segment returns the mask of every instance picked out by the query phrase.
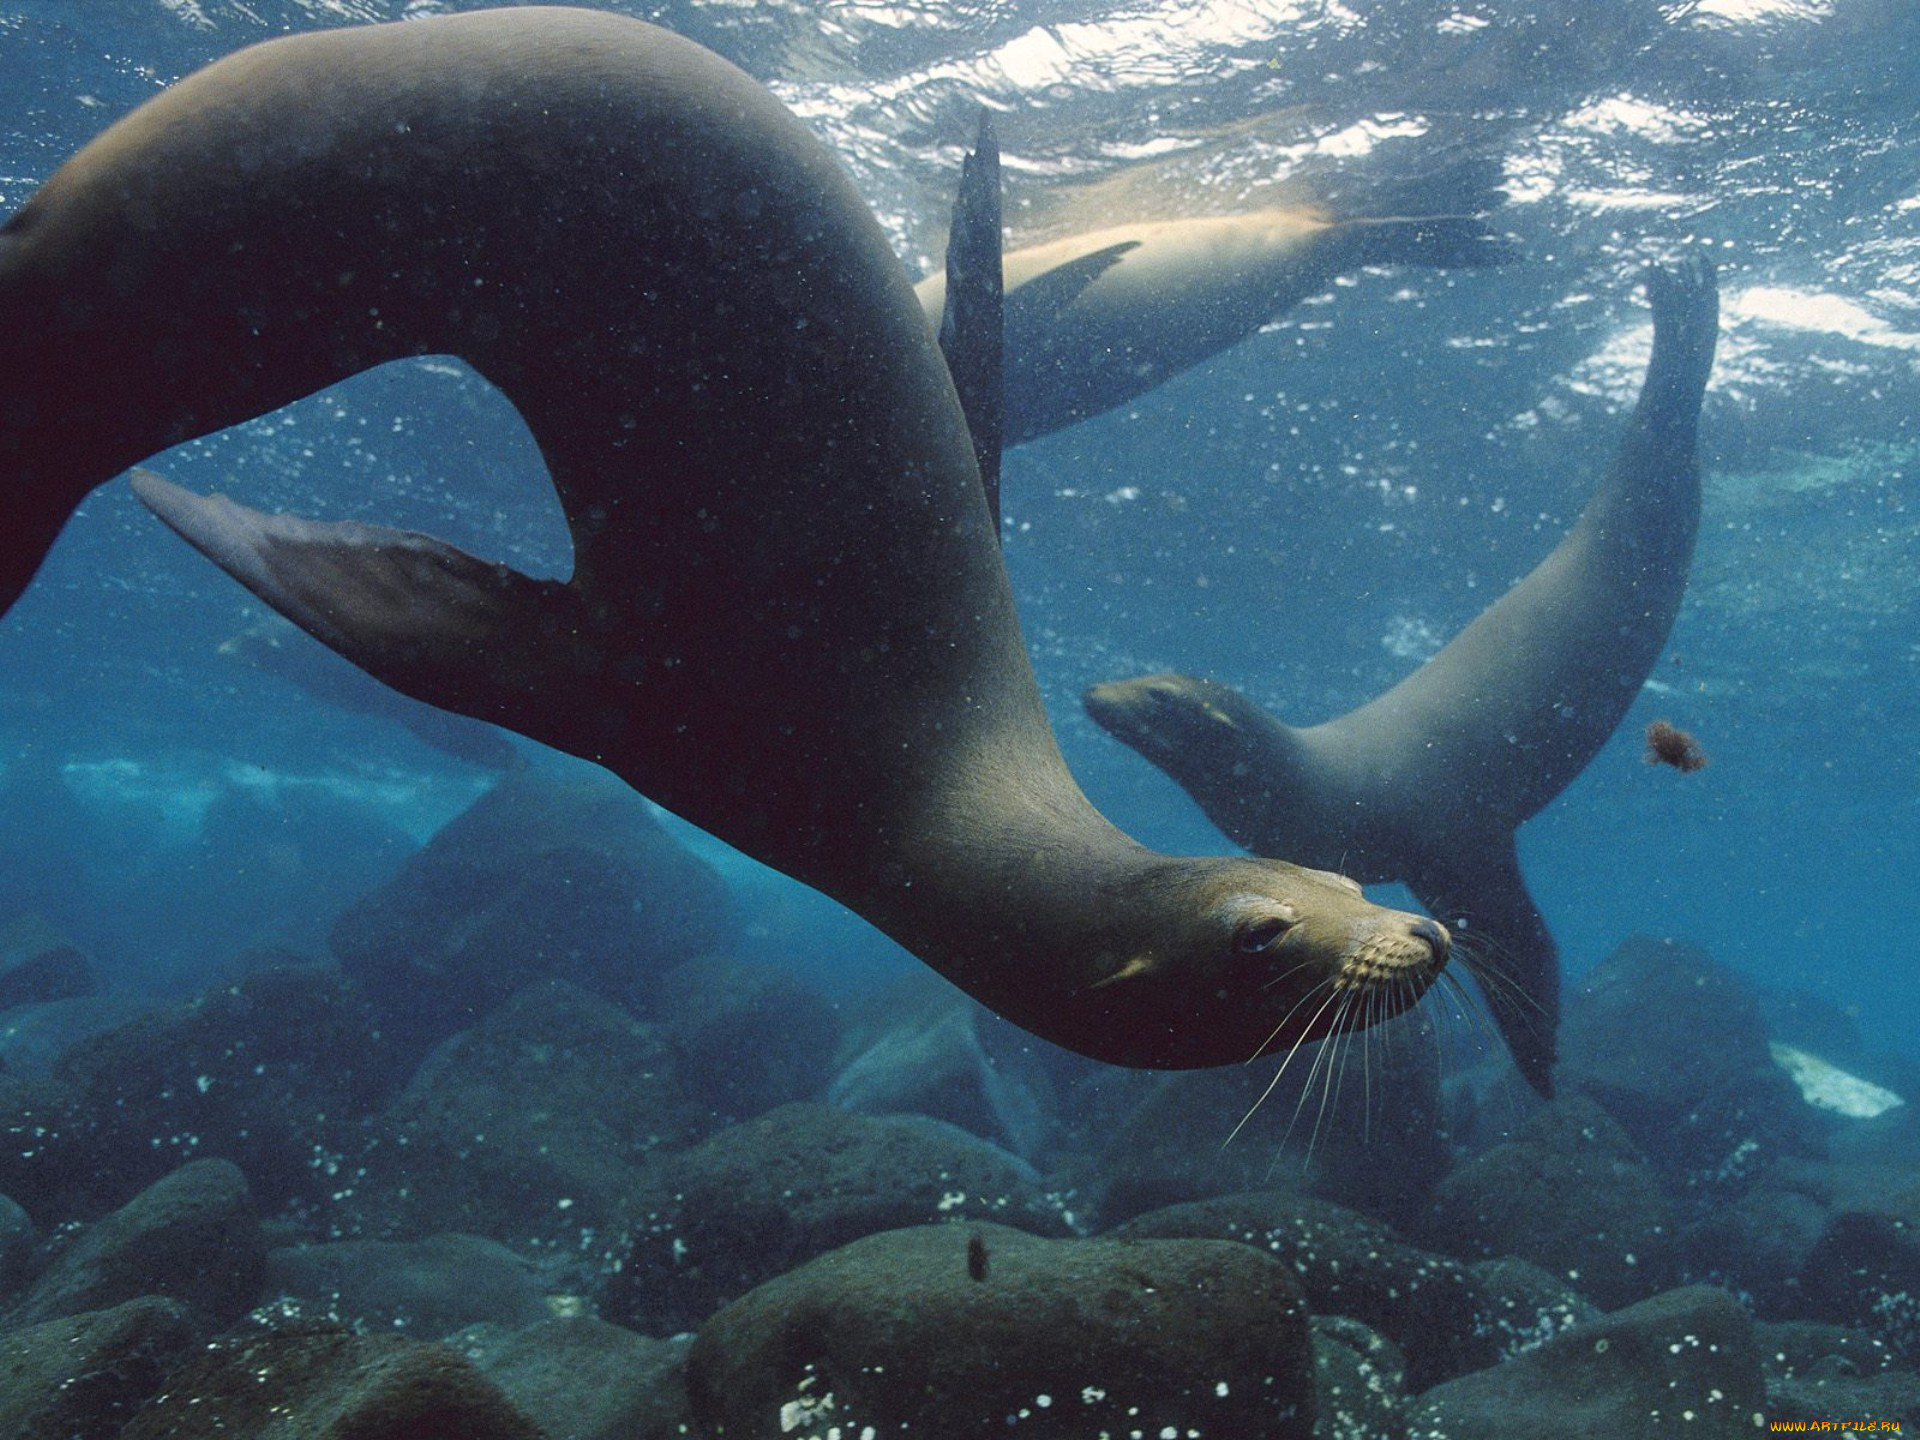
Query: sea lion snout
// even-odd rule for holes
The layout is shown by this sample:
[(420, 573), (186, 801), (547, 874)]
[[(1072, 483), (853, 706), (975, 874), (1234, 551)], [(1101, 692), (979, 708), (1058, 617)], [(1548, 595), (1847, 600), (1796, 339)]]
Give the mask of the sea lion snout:
[(1450, 955), (1451, 937), (1445, 926), (1429, 917), (1421, 916), (1414, 919), (1410, 929), (1415, 938), (1423, 940), (1431, 947), (1433, 968), (1437, 971), (1445, 965)]

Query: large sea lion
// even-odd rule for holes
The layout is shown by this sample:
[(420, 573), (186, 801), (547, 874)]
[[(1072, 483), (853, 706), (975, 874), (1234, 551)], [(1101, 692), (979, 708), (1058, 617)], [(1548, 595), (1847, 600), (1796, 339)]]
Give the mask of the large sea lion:
[[(1240, 214), (1142, 222), (1100, 228), (1009, 251), (1005, 256), (1005, 444), (1018, 445), (1115, 408), (1235, 344), (1347, 273), (1373, 265), (1473, 267), (1502, 263), (1509, 253), (1482, 217), (1501, 201), (1495, 167), (1462, 161), (1414, 183), (1355, 192), (1356, 197), (1268, 208)], [(946, 303), (946, 276), (935, 272), (915, 288), (928, 318), (937, 321)]]
[(1091, 687), (1084, 702), (1096, 721), (1180, 782), (1225, 834), (1256, 853), (1280, 853), (1340, 868), (1366, 881), (1403, 880), (1426, 906), (1475, 937), (1490, 1008), (1522, 1073), (1542, 1094), (1550, 1094), (1559, 1004), (1557, 948), (1518, 870), (1513, 831), (1561, 792), (1603, 745), (1643, 686), (1668, 636), (1682, 598), (1699, 520), (1698, 418), (1718, 336), (1717, 287), (1708, 262), (1694, 260), (1646, 276), (1655, 329), (1652, 354), (1637, 405), (1610, 469), (1574, 528), (1541, 563), (1420, 668), (1378, 698), (1337, 719), (1302, 729), (1283, 724), (1227, 685), (1180, 675), (1158, 675)]
[(15, 598), (68, 514), (91, 488), (161, 448), (256, 416), (379, 362), (428, 352), (462, 356), (510, 398), (538, 441), (572, 531), (576, 566), (569, 582), (535, 580), (418, 534), (265, 515), (145, 476), (135, 487), (166, 521), (275, 608), (398, 690), (595, 760), (691, 822), (848, 905), (1000, 1014), (1055, 1042), (1122, 1065), (1188, 1067), (1246, 1060), (1267, 1047), (1370, 1023), (1415, 1002), (1448, 957), (1442, 925), (1368, 904), (1347, 879), (1277, 861), (1168, 858), (1143, 849), (1093, 810), (1059, 756), (1028, 661), (960, 404), (931, 330), (881, 230), (829, 152), (766, 89), (696, 44), (603, 12), (528, 6), (277, 39), (226, 58), (155, 97), (81, 150), (0, 231), (0, 469), (6, 480), (0, 604)]

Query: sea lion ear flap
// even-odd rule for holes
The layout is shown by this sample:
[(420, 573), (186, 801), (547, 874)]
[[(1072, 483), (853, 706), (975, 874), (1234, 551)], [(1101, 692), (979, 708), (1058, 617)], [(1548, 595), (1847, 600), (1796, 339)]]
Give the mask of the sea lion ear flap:
[(581, 634), (584, 611), (570, 586), (533, 580), (503, 565), (489, 564), (432, 537), (353, 522), (328, 523), (255, 511), (223, 496), (201, 497), (146, 471), (134, 471), (133, 487), (138, 498), (176, 533), (278, 612), (383, 682), (415, 699), (514, 726), (539, 739), (514, 701), (529, 694), (566, 659), (554, 637)]

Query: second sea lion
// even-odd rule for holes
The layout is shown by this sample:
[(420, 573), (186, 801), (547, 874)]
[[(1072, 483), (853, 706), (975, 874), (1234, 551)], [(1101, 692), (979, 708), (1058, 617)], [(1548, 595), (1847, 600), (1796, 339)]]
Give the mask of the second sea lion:
[[(1479, 268), (1504, 262), (1510, 254), (1483, 217), (1501, 202), (1497, 166), (1462, 161), (1414, 183), (1364, 192), (1364, 199), (1290, 205), (1237, 214), (1131, 223), (1102, 228), (1009, 251), (1005, 256), (1005, 444), (1018, 445), (1120, 406), (1249, 336), (1305, 299), (1326, 290), (1340, 276), (1375, 264)], [(937, 323), (945, 304), (945, 275), (938, 272), (919, 282), (915, 290), (930, 321)]]
[(1283, 724), (1231, 687), (1186, 675), (1157, 675), (1093, 686), (1083, 698), (1093, 719), (1179, 782), (1226, 835), (1256, 853), (1280, 853), (1343, 869), (1366, 881), (1401, 880), (1434, 912), (1482, 940), (1490, 1009), (1523, 1075), (1542, 1094), (1550, 1094), (1559, 1006), (1558, 949), (1519, 872), (1513, 831), (1560, 793), (1599, 751), (1639, 693), (1666, 642), (1685, 588), (1701, 510), (1696, 429), (1719, 330), (1717, 287), (1710, 263), (1696, 259), (1646, 276), (1654, 323), (1653, 349), (1639, 399), (1611, 467), (1574, 528), (1539, 565), (1418, 669), (1387, 692), (1344, 716), (1302, 729)]

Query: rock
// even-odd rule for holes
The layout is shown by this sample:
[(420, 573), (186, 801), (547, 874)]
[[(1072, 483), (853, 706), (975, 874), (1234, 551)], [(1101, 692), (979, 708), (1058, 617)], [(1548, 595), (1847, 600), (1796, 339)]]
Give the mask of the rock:
[(1330, 1054), (1295, 1056), (1275, 1083), (1283, 1057), (1268, 1057), (1247, 1066), (1157, 1075), (1129, 1112), (1107, 1118), (1091, 1129), (1100, 1139), (1100, 1155), (1080, 1182), (1095, 1195), (1100, 1216), (1107, 1225), (1169, 1205), (1284, 1184), (1397, 1224), (1406, 1224), (1421, 1214), (1433, 1187), (1451, 1163), (1431, 1027), (1423, 1012), (1341, 1041)]
[(1498, 1352), (1487, 1324), (1487, 1300), (1473, 1276), (1457, 1261), (1417, 1249), (1378, 1222), (1325, 1200), (1264, 1190), (1170, 1207), (1138, 1217), (1107, 1233), (1110, 1238), (1215, 1237), (1243, 1242), (1277, 1258), (1300, 1284), (1315, 1315), (1338, 1315), (1360, 1320), (1395, 1343), (1403, 1353), (1408, 1385), (1417, 1392), (1445, 1377), (1491, 1364)]
[(96, 1194), (102, 1186), (94, 1153), (89, 1149), (90, 1125), (78, 1112), (70, 1090), (51, 1081), (0, 1073), (0, 1191), (22, 1206), (42, 1227), (102, 1213)]
[(675, 1053), (677, 1071), (689, 1093), (721, 1121), (728, 1123), (757, 1116), (783, 1103), (817, 1099), (824, 1088), (840, 1031), (836, 1012), (816, 990), (784, 970), (712, 956), (687, 961), (665, 973), (652, 1000), (661, 1036)]
[(1405, 1390), (1405, 1359), (1393, 1343), (1361, 1322), (1345, 1317), (1314, 1316), (1311, 1321), (1316, 1373), (1316, 1440), (1404, 1440), (1410, 1406)]
[(521, 991), (476, 1026), (442, 1045), (373, 1128), (375, 1141), (361, 1156), (353, 1192), (334, 1211), (336, 1232), (346, 1237), (409, 1238), (452, 1231), (484, 1235), (519, 1249), (581, 1249), (622, 1215), (645, 1156), (657, 1147), (685, 1145), (697, 1135), (704, 1116), (678, 1083), (673, 1055), (654, 1030), (618, 1006), (564, 982), (543, 980)]
[(1585, 1092), (1606, 1108), (1673, 1191), (1707, 1208), (1742, 1194), (1761, 1165), (1786, 1154), (1823, 1155), (1823, 1124), (1772, 1059), (1761, 996), (1740, 977), (1696, 947), (1636, 936), (1624, 943), (1583, 980), (1568, 997), (1561, 1033), (1561, 1093)]
[(457, 1337), (455, 1344), (552, 1440), (679, 1440), (693, 1432), (684, 1374), (690, 1338), (652, 1339), (590, 1317), (555, 1318), (511, 1334), (478, 1338)]
[(818, 1258), (733, 1303), (702, 1326), (688, 1359), (688, 1390), (698, 1423), (730, 1440), (783, 1440), (802, 1434), (968, 1436), (1221, 1435), (1287, 1440), (1312, 1434), (1314, 1362), (1305, 1306), (1281, 1265), (1247, 1246), (1219, 1241), (1046, 1240), (995, 1224), (933, 1225), (869, 1236)]
[(203, 1160), (189, 1163), (141, 1193), (122, 1208), (85, 1230), (40, 1276), (7, 1320), (19, 1327), (102, 1309), (142, 1296), (163, 1296), (180, 1301), (214, 1327), (230, 1323), (248, 1312), (259, 1299), (266, 1246), (244, 1177), (229, 1161)]
[(230, 1338), (210, 1348), (169, 1382), (167, 1389), (122, 1432), (119, 1440), (232, 1440), (236, 1437), (270, 1437), (274, 1440), (547, 1440), (493, 1385), (450, 1347), (388, 1335), (356, 1335), (332, 1325), (294, 1324)]
[(7, 1196), (0, 1194), (0, 1296), (4, 1296), (19, 1286), (29, 1273), (35, 1239), (34, 1224), (24, 1208)]
[(15, 1440), (111, 1440), (198, 1342), (185, 1306), (170, 1300), (146, 1296), (103, 1310), (49, 1320), (0, 1335), (0, 1434)]
[(1910, 1369), (1894, 1369), (1897, 1358), (1886, 1345), (1861, 1331), (1807, 1322), (1790, 1322), (1755, 1326), (1767, 1380), (1769, 1421), (1832, 1422), (1848, 1419), (1900, 1425), (1903, 1434), (1908, 1424), (1920, 1423), (1920, 1378)]
[(1515, 1141), (1499, 1145), (1458, 1166), (1436, 1189), (1429, 1219), (1418, 1237), (1448, 1253), (1487, 1258), (1509, 1255), (1529, 1260), (1567, 1281), (1605, 1308), (1623, 1305), (1667, 1287), (1676, 1275), (1674, 1212), (1659, 1183), (1620, 1128), (1593, 1102), (1577, 1095), (1561, 1098), (1529, 1120)]
[(54, 1066), (54, 1076), (74, 1097), (102, 1200), (113, 1205), (188, 1160), (215, 1156), (235, 1163), (266, 1208), (322, 1205), (338, 1184), (338, 1160), (355, 1141), (356, 1125), (396, 1083), (366, 1002), (333, 968), (281, 963), (208, 990), (189, 1002), (165, 1007), (78, 1043)]
[(852, 1035), (848, 1055), (825, 1094), (828, 1104), (870, 1115), (914, 1113), (953, 1124), (1032, 1162), (1045, 1156), (1053, 1136), (1051, 1089), (1044, 1071), (1018, 1054), (990, 1054), (986, 1040), (993, 1023), (977, 1003), (927, 971), (926, 977), (898, 984), (867, 1011)]
[(1909, 1364), (1920, 1362), (1920, 1187), (1863, 1208), (1847, 1208), (1831, 1215), (1799, 1273), (1799, 1289), (1805, 1298), (1806, 1318), (1863, 1328), (1882, 1340)]
[(652, 1199), (638, 1202), (628, 1224), (632, 1246), (601, 1301), (605, 1318), (646, 1333), (669, 1334), (696, 1326), (722, 1304), (828, 1250), (874, 1232), (945, 1219), (993, 1219), (1045, 1234), (1065, 1234), (1069, 1226), (1031, 1171), (1017, 1160), (956, 1128), (919, 1117), (865, 1117), (814, 1105), (793, 1104), (721, 1132), (692, 1150), (663, 1158), (649, 1184)]
[(265, 1277), (266, 1293), (299, 1301), (303, 1313), (328, 1315), (364, 1328), (402, 1330), (424, 1339), (440, 1339), (466, 1326), (486, 1321), (519, 1328), (550, 1317), (546, 1285), (530, 1263), (506, 1248), (481, 1237), (447, 1233), (416, 1242), (347, 1241), (282, 1248), (268, 1252)]
[(1803, 1313), (1806, 1301), (1800, 1290), (1800, 1277), (1831, 1218), (1827, 1207), (1798, 1190), (1774, 1188), (1762, 1181), (1755, 1189), (1707, 1215), (1685, 1232), (1682, 1244), (1689, 1273), (1750, 1297), (1756, 1313), (1764, 1317), (1786, 1318)]
[(10, 1074), (38, 1078), (49, 1077), (60, 1058), (78, 1043), (131, 1022), (151, 1009), (150, 1003), (130, 994), (110, 992), (19, 1006), (0, 1017), (0, 1067)]
[(537, 979), (560, 979), (645, 1014), (654, 983), (665, 970), (695, 956), (729, 949), (737, 925), (717, 873), (670, 837), (645, 800), (606, 772), (575, 765), (558, 774), (532, 769), (510, 774), (409, 859), (392, 881), (340, 915), (331, 944), (345, 971), (361, 983), (379, 1011), (383, 1028), (416, 1058)]
[(1511, 1257), (1472, 1263), (1468, 1268), (1481, 1287), (1485, 1306), (1484, 1324), (1491, 1329), (1504, 1357), (1533, 1348), (1565, 1330), (1600, 1317), (1601, 1310), (1560, 1279), (1535, 1264)]
[(1492, 1368), (1450, 1380), (1419, 1397), (1409, 1432), (1411, 1440), (1615, 1440), (1619, 1436), (1684, 1435), (1693, 1440), (1732, 1440), (1761, 1433), (1767, 1405), (1753, 1325), (1730, 1294), (1712, 1287), (1690, 1286), (1663, 1294), (1572, 1329)]
[(37, 916), (26, 915), (0, 926), (0, 1012), (23, 1005), (55, 1001), (94, 994), (99, 985), (89, 960), (64, 937)]

